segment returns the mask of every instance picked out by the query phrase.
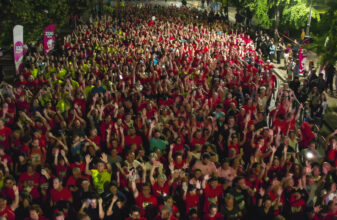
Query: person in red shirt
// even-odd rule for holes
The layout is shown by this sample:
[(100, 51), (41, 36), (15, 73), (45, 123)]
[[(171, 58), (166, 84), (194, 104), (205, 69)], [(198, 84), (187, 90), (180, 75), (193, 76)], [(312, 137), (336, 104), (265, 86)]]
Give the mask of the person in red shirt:
[(13, 170), (13, 164), (12, 157), (5, 153), (4, 148), (4, 147), (0, 145), (0, 157), (1, 161), (5, 162), (8, 166), (11, 169), (9, 170)]
[(106, 140), (106, 137), (108, 129), (113, 127), (114, 124), (112, 120), (111, 121), (111, 116), (109, 115), (107, 115), (102, 123), (101, 122), (100, 129), (101, 139), (104, 140)]
[(128, 131), (129, 135), (125, 136), (125, 146), (128, 147), (132, 145), (132, 144), (136, 144), (137, 148), (138, 149), (143, 147), (143, 143), (141, 137), (138, 135), (136, 135), (136, 131), (135, 128), (131, 127)]
[(141, 209), (141, 215), (144, 216), (149, 213), (153, 208), (157, 207), (157, 198), (152, 195), (151, 194), (151, 185), (147, 183), (144, 183), (142, 187), (142, 191), (140, 194), (136, 186), (136, 184), (135, 179), (132, 179), (131, 182), (133, 194), (136, 201), (137, 207), (138, 205)]
[(172, 207), (168, 205), (164, 205), (160, 210), (159, 216), (158, 214), (155, 218), (155, 220), (178, 220), (173, 214)]
[(6, 151), (7, 150), (8, 150), (10, 146), (10, 139), (9, 139), (12, 134), (12, 130), (10, 128), (6, 127), (4, 122), (1, 118), (0, 121), (0, 145), (4, 147)]
[(172, 199), (172, 196), (166, 196), (164, 199), (164, 204), (160, 205), (159, 207), (160, 211), (163, 207), (163, 206), (167, 206), (171, 207), (172, 212), (172, 216), (177, 217), (177, 219), (180, 215), (179, 210), (173, 203), (174, 203), (173, 197)]
[(1, 191), (1, 196), (5, 197), (11, 200), (12, 201), (16, 200), (15, 199), (15, 196), (13, 188), (14, 183), (14, 179), (11, 177), (6, 177), (4, 181), (4, 186)]
[(0, 116), (8, 126), (12, 125), (14, 121), (14, 118), (15, 110), (11, 108), (10, 109), (8, 103), (4, 103), (2, 109), (0, 111)]
[[(214, 177), (209, 180), (209, 184), (206, 184), (205, 191), (204, 189), (204, 194), (205, 198), (203, 211), (206, 212), (211, 209), (211, 204), (218, 204), (219, 202), (219, 196), (222, 195), (223, 191), (223, 187), (222, 185), (218, 183), (218, 179)], [(204, 181), (208, 179), (206, 177)]]
[(217, 205), (213, 204), (211, 204), (209, 210), (209, 212), (208, 213), (204, 215), (203, 219), (206, 220), (222, 220), (225, 218), (218, 212), (218, 208)]
[(303, 122), (300, 129), (301, 129), (302, 135), (302, 139), (300, 143), (299, 141), (299, 146), (303, 148), (308, 147), (309, 143), (316, 137), (316, 135), (311, 129), (313, 125), (307, 122)]
[(18, 182), (19, 187), (23, 187), (30, 186), (37, 187), (39, 185), (40, 175), (39, 173), (35, 171), (34, 167), (30, 164), (27, 165), (27, 170), (26, 172), (21, 174), (19, 179)]
[(327, 157), (327, 159), (337, 167), (337, 142), (335, 137), (333, 137), (337, 134), (337, 130), (336, 130), (328, 136), (325, 143), (325, 149), (328, 150)]
[(15, 198), (11, 205), (7, 205), (7, 202), (6, 197), (0, 196), (0, 217), (5, 217), (5, 219), (10, 220), (15, 220), (15, 210), (18, 208), (19, 204), (19, 190), (17, 186), (15, 185), (14, 184), (13, 189), (15, 197)]
[(97, 147), (101, 148), (101, 138), (102, 137), (98, 136), (97, 129), (95, 128), (90, 130), (90, 135), (89, 140), (91, 140)]
[(195, 187), (192, 185), (191, 185), (188, 190), (188, 193), (187, 190), (187, 186), (184, 190), (184, 193), (183, 198), (185, 202), (186, 206), (186, 214), (188, 214), (193, 210), (197, 211), (198, 213), (199, 205), (199, 200), (200, 196), (197, 191)]
[(62, 186), (62, 181), (59, 177), (55, 177), (53, 180), (53, 188), (50, 190), (51, 204), (54, 204), (60, 201), (68, 201), (72, 202), (72, 195), (70, 191)]

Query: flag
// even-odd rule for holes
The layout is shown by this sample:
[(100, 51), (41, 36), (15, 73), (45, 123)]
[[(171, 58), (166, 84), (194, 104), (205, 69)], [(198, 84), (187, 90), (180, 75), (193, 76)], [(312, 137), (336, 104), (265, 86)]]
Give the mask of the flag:
[(14, 56), (15, 66), (17, 73), (21, 73), (20, 72), (22, 69), (22, 62), (24, 54), (23, 39), (23, 26), (21, 25), (16, 25), (13, 30), (13, 42), (14, 48), (13, 46), (14, 52)]
[(55, 42), (55, 26), (56, 25), (52, 24), (46, 27), (44, 31), (44, 54), (47, 54), (54, 50)]

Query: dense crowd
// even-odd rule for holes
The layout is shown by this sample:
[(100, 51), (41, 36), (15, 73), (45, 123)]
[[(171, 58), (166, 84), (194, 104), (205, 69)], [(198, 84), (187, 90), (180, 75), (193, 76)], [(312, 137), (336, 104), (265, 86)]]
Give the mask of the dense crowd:
[(296, 121), (307, 105), (316, 105), (316, 87), (301, 106), (294, 105), (298, 91), (288, 89), (292, 85), (284, 84), (278, 90), (271, 62), (263, 62), (262, 54), (251, 37), (242, 30), (234, 28), (213, 16), (193, 9), (170, 7), (166, 8), (154, 7), (125, 7), (88, 24), (78, 24), (71, 35), (66, 36), (53, 53), (44, 56), (42, 44), (28, 49), (25, 58), (25, 65), (15, 85), (1, 84), (0, 156), (1, 160), (0, 179), (0, 215), (9, 220), (14, 219), (40, 220), (45, 219), (127, 219), (131, 220), (144, 219), (169, 220), (182, 219), (335, 219), (337, 214), (336, 169), (337, 143), (334, 137), (337, 131), (328, 137), (325, 150), (326, 156), (316, 149), (315, 134), (312, 130), (312, 118), (298, 125)]

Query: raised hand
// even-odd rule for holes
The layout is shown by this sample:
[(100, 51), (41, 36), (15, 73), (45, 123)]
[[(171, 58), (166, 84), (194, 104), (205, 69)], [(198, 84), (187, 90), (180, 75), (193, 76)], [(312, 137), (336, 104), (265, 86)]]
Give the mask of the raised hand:
[(88, 165), (92, 160), (91, 156), (88, 154), (85, 156), (85, 160)]
[(103, 162), (108, 163), (107, 157), (108, 156), (104, 153), (103, 152), (100, 158)]
[(16, 196), (19, 196), (19, 190), (17, 186), (15, 185), (13, 185), (13, 188), (12, 188), (14, 192), (15, 197)]
[(259, 193), (262, 198), (265, 194), (265, 192), (264, 188), (261, 187), (259, 190)]
[(103, 199), (101, 197), (98, 199), (98, 203), (101, 205), (103, 203)]
[(66, 156), (66, 152), (63, 150), (61, 150), (61, 154), (64, 158)]

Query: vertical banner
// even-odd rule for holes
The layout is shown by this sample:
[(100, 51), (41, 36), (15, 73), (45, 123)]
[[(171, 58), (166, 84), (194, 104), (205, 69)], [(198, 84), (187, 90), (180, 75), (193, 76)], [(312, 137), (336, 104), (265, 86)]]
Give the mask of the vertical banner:
[(305, 51), (301, 49), (303, 48), (300, 48), (298, 56), (299, 62), (299, 74), (302, 75), (304, 74), (305, 70), (305, 66), (307, 55), (306, 57), (304, 53)]
[(47, 26), (44, 31), (44, 54), (48, 54), (49, 53), (54, 49), (55, 41), (55, 26), (56, 25), (52, 24), (48, 26)]
[(14, 52), (14, 57), (16, 72), (19, 74), (22, 68), (22, 62), (24, 53), (23, 42), (23, 26), (21, 25), (16, 25), (13, 29), (13, 42), (14, 48), (13, 46)]

